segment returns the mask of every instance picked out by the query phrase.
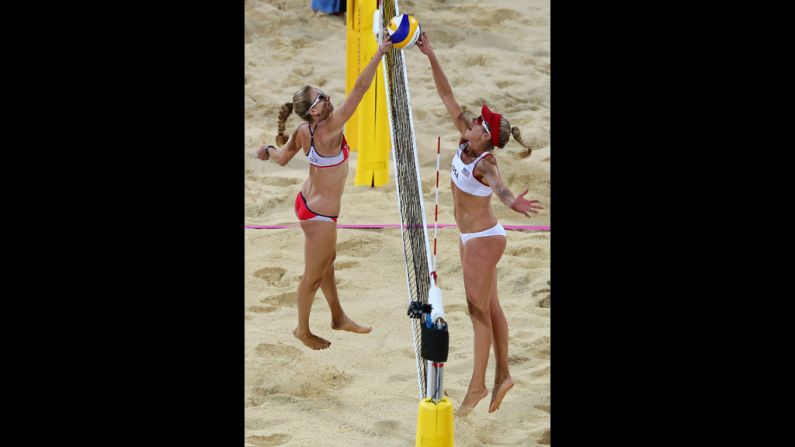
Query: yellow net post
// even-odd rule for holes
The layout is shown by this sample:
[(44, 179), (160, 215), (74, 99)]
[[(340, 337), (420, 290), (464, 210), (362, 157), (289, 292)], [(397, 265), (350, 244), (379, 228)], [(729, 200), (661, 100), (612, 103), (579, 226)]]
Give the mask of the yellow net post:
[(415, 447), (454, 447), (453, 413), (452, 404), (446, 397), (437, 403), (435, 403), (429, 398), (421, 400), (418, 408), (417, 427), (415, 442)]
[[(389, 157), (391, 146), (383, 72), (380, 64), (373, 82), (354, 113), (347, 123), (345, 129), (346, 139), (351, 150), (358, 152), (356, 173), (353, 183), (357, 186), (382, 186), (389, 180)], [(346, 15), (346, 96), (350, 93), (357, 78), (378, 48), (378, 44), (373, 33), (373, 16), (378, 7), (378, 0), (347, 0)]]

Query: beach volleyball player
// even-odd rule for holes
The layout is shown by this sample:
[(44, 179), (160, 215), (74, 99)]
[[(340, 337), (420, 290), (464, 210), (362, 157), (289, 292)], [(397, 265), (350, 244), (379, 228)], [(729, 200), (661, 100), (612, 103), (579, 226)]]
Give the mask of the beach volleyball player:
[[(335, 282), (334, 269), (337, 236), (336, 221), (340, 213), (341, 201), (348, 172), (349, 149), (343, 134), (343, 126), (352, 115), (371, 84), (382, 56), (391, 48), (390, 37), (386, 36), (377, 51), (358, 77), (353, 88), (343, 103), (335, 110), (330, 96), (317, 87), (305, 86), (294, 93), (292, 102), (283, 104), (279, 114), (277, 142), (280, 146), (266, 145), (259, 148), (256, 156), (262, 160), (271, 159), (283, 167), (301, 150), (309, 161), (309, 175), (295, 199), (295, 212), (305, 236), (304, 249), (304, 271), (297, 290), (298, 324), (292, 334), (310, 348), (315, 350), (328, 348), (331, 342), (312, 333), (309, 326), (309, 317), (316, 291), (320, 288), (325, 296), (331, 311), (331, 329), (362, 333), (369, 333), (372, 328), (359, 325), (348, 317), (341, 307)], [(284, 134), (285, 122), (292, 111), (304, 121), (293, 132), (289, 138)]]
[[(496, 362), (495, 375), (489, 412), (497, 410), (513, 383), (508, 366), (508, 323), (498, 298), (496, 267), (506, 247), (506, 232), (495, 216), (491, 206), (492, 194), (512, 210), (527, 216), (542, 208), (536, 200), (525, 200), (527, 190), (516, 196), (504, 183), (499, 171), (494, 149), (504, 147), (512, 134), (517, 141), (530, 152), (531, 148), (522, 141), (518, 128), (512, 127), (506, 118), (483, 105), (480, 116), (471, 119), (466, 116), (454, 97), (451, 86), (443, 71), (425, 31), (415, 45), (429, 58), (436, 89), (461, 136), (451, 167), (451, 186), (454, 203), (454, 217), (460, 233), (459, 250), (463, 272), (465, 293), (474, 333), (474, 366), (467, 392), (458, 410), (459, 415), (466, 415), (488, 394), (485, 378), (490, 349), (493, 343)], [(477, 73), (480, 67), (470, 67), (469, 73)]]

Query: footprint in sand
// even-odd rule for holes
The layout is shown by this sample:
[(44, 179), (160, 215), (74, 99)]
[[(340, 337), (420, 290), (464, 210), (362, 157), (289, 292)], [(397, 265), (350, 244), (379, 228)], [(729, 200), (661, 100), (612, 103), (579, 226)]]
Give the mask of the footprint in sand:
[(270, 285), (276, 285), (282, 278), (285, 275), (286, 271), (285, 269), (278, 267), (268, 267), (257, 270), (253, 275), (258, 278), (263, 279)]
[(297, 296), (297, 292), (292, 291), (280, 294), (264, 298), (265, 299), (260, 300), (261, 303), (269, 305), (274, 306), (278, 309), (284, 306), (291, 307), (296, 307)]
[(517, 365), (528, 361), (530, 359), (527, 357), (522, 355), (516, 354), (510, 354), (508, 359), (509, 365)]
[(359, 262), (355, 261), (337, 261), (339, 262), (335, 262), (334, 267), (335, 271), (343, 270), (359, 266)]
[[(292, 46), (297, 49), (304, 48), (312, 45), (315, 41), (311, 39), (302, 37), (303, 38), (293, 39), (291, 40)], [(294, 69), (292, 73), (297, 76), (302, 78), (310, 76), (313, 72), (313, 68), (309, 65), (305, 65)]]
[(318, 374), (309, 372), (298, 372), (292, 382), (284, 385), (283, 391), (297, 398), (326, 398), (332, 391), (341, 389), (349, 385), (352, 380), (350, 375), (337, 371), (330, 371)]
[(530, 342), (528, 347), (534, 357), (542, 359), (549, 360), (550, 358), (550, 337), (545, 336)]
[[(544, 288), (534, 291), (532, 295), (535, 297), (538, 295), (546, 293), (546, 296), (541, 299), (537, 304), (538, 307), (546, 308), (550, 308), (551, 294), (551, 288)], [(547, 281), (547, 285), (549, 285), (551, 281)]]
[(551, 443), (550, 429), (545, 429), (544, 431), (539, 438), (535, 441), (539, 444), (546, 445), (550, 445)]
[(511, 336), (511, 342), (513, 342), (515, 337), (518, 342), (519, 346), (525, 347), (529, 344), (523, 341), (529, 339), (534, 336), (532, 332), (528, 330), (517, 329), (516, 332), (512, 331)]
[(546, 308), (550, 308), (551, 300), (551, 295), (548, 295), (541, 300), (537, 303), (538, 308), (539, 307)]
[(434, 30), (433, 38), (436, 40), (433, 42), (437, 42), (440, 44), (444, 44), (444, 48), (453, 47), (464, 39), (465, 35), (464, 33), (459, 31), (454, 27), (450, 27), (444, 28), (440, 27), (440, 28)]
[(254, 305), (256, 306), (251, 306), (247, 308), (248, 313), (249, 312), (258, 313), (270, 313), (275, 311), (279, 309), (277, 308), (279, 307), (270, 305), (268, 306), (258, 306)]
[(452, 81), (455, 85), (459, 85), (464, 86), (472, 84), (474, 82), (471, 77), (472, 76), (461, 76), (459, 77), (454, 77), (453, 76)]
[(521, 247), (507, 250), (504, 253), (510, 256), (531, 257), (544, 257), (545, 250), (541, 248), (537, 247), (530, 246)]
[(477, 55), (479, 56), (475, 56), (469, 57), (466, 61), (466, 65), (469, 66), (486, 66), (489, 64), (488, 59), (486, 56), (482, 55)]
[(544, 378), (549, 379), (550, 367), (548, 366), (544, 366), (540, 368), (533, 370), (530, 371), (529, 375), (536, 378)]
[(260, 357), (271, 358), (276, 357), (282, 360), (293, 361), (300, 359), (304, 354), (297, 348), (293, 346), (268, 344), (266, 343), (262, 343), (256, 346), (255, 351)]
[(359, 237), (355, 237), (337, 244), (337, 251), (338, 255), (342, 255), (355, 257), (366, 256), (377, 253), (375, 245), (378, 241), (372, 239)]
[(302, 182), (302, 179), (297, 178), (279, 177), (265, 177), (260, 179), (260, 183), (270, 186), (276, 186), (280, 187), (291, 186), (296, 185)]
[(542, 288), (544, 289), (539, 289), (532, 292), (532, 294), (534, 297), (540, 294), (545, 293), (550, 293), (552, 289), (548, 288)]
[(335, 370), (325, 372), (319, 375), (319, 382), (324, 388), (329, 389), (337, 390), (345, 387), (352, 381), (352, 377), (348, 374)]
[(271, 387), (267, 388), (261, 387), (252, 387), (248, 399), (246, 403), (246, 408), (260, 406), (267, 400), (269, 396), (279, 393), (280, 389), (277, 387)]
[(536, 69), (541, 72), (548, 75), (551, 73), (551, 64), (547, 63), (548, 64), (543, 64), (539, 66), (536, 66)]
[(286, 434), (277, 433), (270, 435), (251, 435), (246, 438), (246, 442), (252, 445), (259, 447), (268, 447), (284, 445), (290, 438), (290, 436)]
[(516, 20), (516, 11), (514, 10), (501, 8), (501, 9), (488, 10), (484, 10), (485, 15), (489, 18), (488, 23), (498, 24), (504, 21), (509, 20)]
[(266, 212), (267, 208), (261, 204), (255, 205), (247, 205), (245, 209), (245, 213), (246, 217), (260, 217)]
[(268, 430), (275, 426), (283, 424), (290, 421), (287, 419), (266, 419), (253, 417), (251, 418), (245, 418), (244, 425), (245, 429), (250, 430), (255, 430), (259, 431)]

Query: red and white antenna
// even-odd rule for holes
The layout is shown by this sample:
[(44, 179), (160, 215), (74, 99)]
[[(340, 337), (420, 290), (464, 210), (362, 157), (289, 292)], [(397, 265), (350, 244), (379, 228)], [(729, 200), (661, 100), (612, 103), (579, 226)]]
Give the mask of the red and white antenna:
[(437, 240), (438, 218), (439, 190), (440, 164), (440, 135), (437, 138), (437, 149), (436, 172), (436, 182), (435, 205), (434, 233), (433, 254), (433, 267), (432, 273), (435, 285), (437, 281), (437, 271), (436, 273), (437, 265), (436, 261), (437, 247)]

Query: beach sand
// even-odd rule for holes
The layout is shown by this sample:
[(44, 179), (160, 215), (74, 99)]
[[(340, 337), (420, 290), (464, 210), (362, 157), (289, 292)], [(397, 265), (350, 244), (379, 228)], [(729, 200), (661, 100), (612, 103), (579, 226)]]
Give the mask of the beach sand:
[[(316, 334), (331, 341), (330, 349), (312, 352), (290, 334), (296, 323), (296, 288), (303, 270), (303, 234), (298, 227), (282, 229), (245, 229), (245, 432), (247, 446), (405, 446), (414, 444), (418, 401), (418, 388), (410, 321), (406, 315), (408, 300), (400, 229), (338, 229), (336, 276), (342, 306), (351, 318), (374, 329), (366, 335), (331, 330), (329, 308), (319, 290), (309, 323)], [(521, 129), (525, 141), (535, 149), (529, 158), (515, 141), (495, 153), (505, 183), (516, 195), (528, 187), (527, 199), (539, 199), (545, 209), (530, 219), (509, 209), (495, 197), (491, 203), (502, 225), (550, 225), (550, 106), (549, 3), (535, 0), (499, 0), (488, 3), (465, 1), (400, 1), (401, 11), (414, 14), (428, 33), (457, 98), (470, 116), (477, 116), (483, 100)], [(300, 153), (285, 167), (251, 157), (260, 145), (275, 142), (278, 109), (305, 83), (328, 92), (337, 108), (345, 97), (345, 18), (312, 13), (308, 1), (247, 1), (245, 5), (245, 225), (295, 224), (293, 201), (308, 173), (307, 159)], [(515, 384), (496, 413), (488, 413), (488, 396), (465, 418), (455, 417), (456, 446), (549, 445), (550, 425), (550, 232), (509, 231), (506, 251), (497, 267), (499, 295), (510, 325), (510, 365)], [(453, 223), (449, 167), (459, 137), (434, 87), (428, 59), (414, 47), (405, 52), (426, 210), (433, 223), (437, 135), (442, 143), (439, 223)], [(456, 409), (465, 393), (471, 375), (473, 333), (467, 312), (456, 228), (444, 228), (438, 234), (438, 271), (450, 332), (450, 353), (445, 369), (445, 388)], [(352, 152), (339, 224), (399, 223), (394, 178), (381, 188), (353, 186), (358, 152)], [(293, 113), (287, 122), (288, 134), (301, 122)], [(486, 375), (489, 386), (493, 377), (493, 355)]]

